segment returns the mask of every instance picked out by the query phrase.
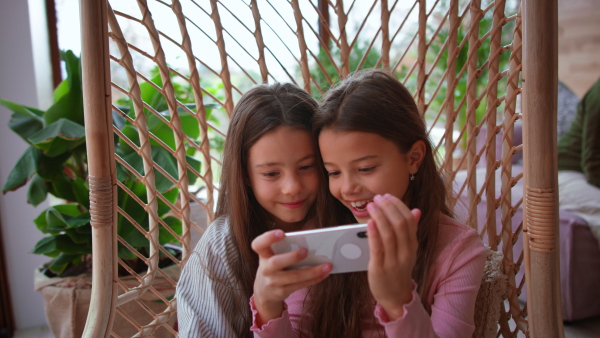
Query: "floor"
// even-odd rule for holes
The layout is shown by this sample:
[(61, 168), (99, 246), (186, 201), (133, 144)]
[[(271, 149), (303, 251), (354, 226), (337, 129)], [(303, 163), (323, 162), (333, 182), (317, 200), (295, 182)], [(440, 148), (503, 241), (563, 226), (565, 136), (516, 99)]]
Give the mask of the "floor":
[[(564, 328), (565, 338), (596, 338), (600, 337), (600, 317), (578, 321), (569, 325), (565, 324)], [(17, 331), (13, 338), (54, 338), (47, 327), (36, 327)]]

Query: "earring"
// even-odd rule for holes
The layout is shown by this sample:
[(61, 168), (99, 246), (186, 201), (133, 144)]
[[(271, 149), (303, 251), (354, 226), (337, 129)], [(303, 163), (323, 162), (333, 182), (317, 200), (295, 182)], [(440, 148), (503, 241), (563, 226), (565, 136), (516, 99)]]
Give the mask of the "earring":
[(415, 175), (413, 174), (410, 175), (410, 180), (413, 181), (415, 180)]

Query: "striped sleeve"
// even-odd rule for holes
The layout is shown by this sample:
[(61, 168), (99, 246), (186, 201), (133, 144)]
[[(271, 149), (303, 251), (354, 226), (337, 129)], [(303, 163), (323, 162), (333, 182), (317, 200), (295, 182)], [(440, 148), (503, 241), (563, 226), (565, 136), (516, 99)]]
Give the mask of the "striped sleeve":
[(250, 328), (245, 328), (240, 306), (244, 305), (243, 310), (247, 311), (247, 300), (241, 300), (238, 291), (238, 284), (233, 272), (233, 266), (238, 258), (234, 245), (229, 232), (229, 226), (226, 219), (219, 218), (209, 226), (207, 230), (198, 243), (183, 269), (176, 291), (179, 331), (179, 337), (238, 337), (242, 332), (246, 332)]

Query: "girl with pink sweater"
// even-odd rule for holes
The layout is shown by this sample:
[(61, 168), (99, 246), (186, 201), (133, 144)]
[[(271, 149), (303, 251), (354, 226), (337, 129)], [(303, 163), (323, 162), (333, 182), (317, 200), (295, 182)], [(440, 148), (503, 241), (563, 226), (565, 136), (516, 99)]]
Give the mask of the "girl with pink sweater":
[[(315, 121), (315, 129), (323, 162), (329, 177), (329, 191), (338, 200), (331, 210), (344, 206), (348, 216), (351, 212), (355, 222), (367, 223), (370, 258), (367, 272), (328, 275), (332, 264), (322, 264), (323, 281), (308, 285), (296, 282), (302, 270), (285, 270), (289, 266), (302, 260), (306, 254), (301, 250), (275, 256), (270, 246), (283, 238), (283, 230), (271, 230), (257, 237), (252, 243), (252, 248), (260, 258), (250, 305), (253, 314), (251, 330), (255, 337), (379, 337), (470, 337), (474, 330), (474, 308), (486, 258), (484, 247), (476, 231), (454, 220), (446, 199), (446, 185), (439, 173), (424, 122), (411, 95), (399, 81), (385, 71), (372, 70), (353, 75), (328, 92), (321, 105)], [(340, 224), (348, 222), (340, 213), (338, 220)]]

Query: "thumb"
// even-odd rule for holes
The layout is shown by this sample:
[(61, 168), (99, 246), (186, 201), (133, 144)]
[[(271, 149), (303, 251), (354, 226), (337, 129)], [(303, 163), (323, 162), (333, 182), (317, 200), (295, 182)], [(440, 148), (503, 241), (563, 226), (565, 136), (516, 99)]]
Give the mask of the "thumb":
[(418, 223), (422, 214), (421, 210), (417, 208), (411, 210), (411, 213), (415, 219), (416, 223)]

